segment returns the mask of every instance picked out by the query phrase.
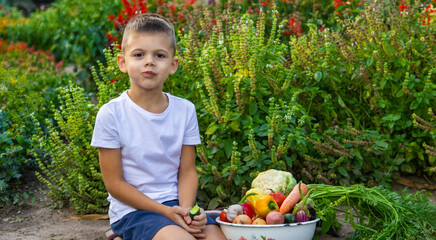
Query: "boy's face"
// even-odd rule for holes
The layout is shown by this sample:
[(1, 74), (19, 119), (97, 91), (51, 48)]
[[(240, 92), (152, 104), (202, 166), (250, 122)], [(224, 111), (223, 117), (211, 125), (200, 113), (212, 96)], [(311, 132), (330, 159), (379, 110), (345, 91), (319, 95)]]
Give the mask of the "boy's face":
[(160, 32), (150, 33), (145, 33), (131, 32), (124, 47), (124, 53), (117, 56), (117, 62), (119, 67), (122, 72), (127, 72), (130, 78), (131, 86), (131, 90), (158, 90), (162, 91), (163, 85), (169, 74), (173, 74), (177, 69), (178, 63), (178, 59), (173, 56), (173, 51), (171, 44), (170, 37), (165, 33)]

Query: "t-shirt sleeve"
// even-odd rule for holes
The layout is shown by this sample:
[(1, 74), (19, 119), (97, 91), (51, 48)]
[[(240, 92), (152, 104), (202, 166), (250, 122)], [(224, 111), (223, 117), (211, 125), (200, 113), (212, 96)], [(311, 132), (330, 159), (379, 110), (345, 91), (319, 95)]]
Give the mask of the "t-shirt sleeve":
[(91, 142), (91, 146), (95, 147), (108, 148), (120, 148), (121, 146), (119, 139), (119, 135), (117, 129), (116, 118), (114, 113), (107, 105), (103, 105), (100, 109), (97, 115), (94, 128)]
[(185, 129), (185, 132), (183, 141), (183, 145), (196, 145), (201, 143), (199, 131), (198, 121), (194, 104), (190, 103), (190, 109), (188, 117), (187, 125)]

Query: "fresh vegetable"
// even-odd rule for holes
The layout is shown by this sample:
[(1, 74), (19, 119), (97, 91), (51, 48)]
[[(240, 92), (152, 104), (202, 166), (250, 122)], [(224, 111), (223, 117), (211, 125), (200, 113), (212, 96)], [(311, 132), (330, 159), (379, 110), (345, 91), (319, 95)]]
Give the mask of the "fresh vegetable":
[(243, 213), (242, 206), (238, 204), (234, 204), (234, 205), (229, 206), (227, 210), (227, 219), (231, 222), (233, 221), (235, 217)]
[[(252, 191), (247, 191), (247, 192), (244, 197), (240, 200), (239, 204), (241, 204), (245, 203), (247, 198), (251, 196), (258, 195), (259, 195), (260, 192)], [(262, 193), (261, 193), (262, 195), (264, 194)]]
[(279, 207), (281, 206), (283, 202), (286, 198), (286, 195), (282, 194), (284, 193), (278, 192), (272, 192), (268, 194), (271, 195), (274, 199)]
[(295, 215), (295, 219), (297, 223), (302, 222), (304, 222), (309, 221), (309, 217), (307, 215), (305, 211), (302, 210), (298, 211)]
[(290, 213), (287, 213), (283, 215), (284, 219), (284, 222), (287, 223), (295, 223), (296, 221), (295, 217), (294, 215)]
[(230, 222), (227, 218), (227, 214), (226, 210), (224, 210), (220, 213), (219, 218), (219, 220), (225, 222)]
[[(436, 234), (436, 204), (429, 200), (430, 193), (425, 191), (420, 191), (414, 194), (410, 194), (405, 188), (401, 194), (378, 186), (370, 188), (360, 184), (347, 187), (343, 186), (335, 186), (320, 184), (311, 184), (307, 187), (315, 189), (310, 195), (317, 207), (317, 217), (322, 219), (321, 234), (325, 234), (337, 220), (350, 224), (354, 229), (353, 239), (433, 239)], [(345, 218), (337, 218), (336, 211), (338, 210), (344, 213)]]
[(313, 208), (310, 204), (306, 206), (308, 207), (307, 208), (310, 214), (309, 219), (310, 220), (314, 220), (316, 217), (316, 212), (315, 205)]
[(267, 224), (265, 220), (261, 218), (256, 218), (252, 223), (252, 225), (265, 225)]
[(248, 215), (242, 214), (237, 216), (233, 219), (233, 223), (236, 224), (252, 224), (252, 220)]
[(311, 203), (312, 207), (314, 205), (313, 200), (309, 197), (310, 193), (315, 189), (310, 189), (309, 191), (304, 197), (301, 201), (294, 206), (292, 214), (294, 214), (294, 215), (301, 210), (303, 210), (309, 218), (312, 217), (310, 212), (309, 211), (308, 207)]
[(194, 216), (199, 215), (200, 215), (200, 206), (199, 208), (198, 203), (196, 203), (189, 211), (189, 215), (192, 220)]
[(274, 211), (278, 211), (279, 209), (279, 208), (276, 202), (272, 196), (270, 195), (264, 195), (256, 201), (255, 210), (256, 214), (257, 214), (262, 217), (265, 217), (269, 212)]
[[(308, 192), (309, 191), (307, 185), (302, 182), (301, 182), (294, 186), (294, 187), (291, 192), (286, 198), (282, 204), (279, 210), (279, 211), (281, 214), (285, 214), (287, 213), (302, 199), (302, 195), (306, 195)], [(301, 192), (300, 194), (300, 190), (301, 188)]]
[(251, 188), (251, 189), (247, 191), (244, 197), (246, 196), (246, 200), (253, 206), (255, 206), (257, 199), (258, 199), (266, 194), (264, 192), (260, 190), (255, 188)]
[(271, 211), (273, 212), (269, 212), (266, 217), (266, 223), (269, 224), (283, 224), (284, 222), (284, 216), (278, 212), (276, 211)]
[(241, 204), (243, 214), (245, 214), (249, 216), (251, 218), (253, 218), (255, 214), (255, 212), (254, 207), (248, 202), (244, 202), (246, 203)]
[(263, 191), (266, 195), (272, 191), (277, 192), (281, 192), (286, 194), (290, 192), (297, 183), (295, 179), (291, 173), (286, 171), (282, 171), (273, 169), (269, 169), (269, 170), (259, 173), (256, 178), (252, 182), (251, 187)]

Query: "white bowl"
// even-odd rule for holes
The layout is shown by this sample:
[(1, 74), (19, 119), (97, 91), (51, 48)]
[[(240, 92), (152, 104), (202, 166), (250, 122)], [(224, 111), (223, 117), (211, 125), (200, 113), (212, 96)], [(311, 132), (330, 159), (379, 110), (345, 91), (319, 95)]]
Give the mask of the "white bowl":
[(260, 240), (264, 239), (281, 240), (311, 240), (315, 234), (316, 224), (320, 219), (318, 218), (314, 220), (300, 223), (274, 224), (276, 225), (259, 225), (237, 224), (229, 223), (220, 221), (219, 217), (215, 219), (220, 225), (221, 229), (228, 240)]

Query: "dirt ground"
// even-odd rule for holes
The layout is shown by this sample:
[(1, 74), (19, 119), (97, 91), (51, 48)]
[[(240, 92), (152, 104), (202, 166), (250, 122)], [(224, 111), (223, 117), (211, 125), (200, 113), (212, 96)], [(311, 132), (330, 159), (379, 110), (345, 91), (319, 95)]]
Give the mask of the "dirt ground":
[[(77, 240), (81, 239), (90, 240), (102, 240), (106, 239), (105, 232), (109, 227), (109, 221), (106, 215), (90, 216), (99, 220), (79, 219), (67, 219), (75, 216), (72, 210), (66, 208), (56, 209), (50, 206), (50, 200), (47, 195), (45, 190), (33, 174), (28, 174), (24, 180), (24, 191), (29, 193), (29, 198), (22, 204), (15, 206), (6, 206), (0, 209), (0, 240)], [(436, 204), (436, 189), (434, 184), (424, 179), (410, 178), (408, 179), (403, 179), (401, 183), (396, 183), (393, 190), (400, 191), (406, 186), (409, 186), (409, 191), (413, 193), (425, 186), (432, 195), (430, 199)], [(335, 237), (331, 235), (325, 235), (318, 238), (321, 240), (339, 240), (346, 239), (346, 237)], [(343, 225), (341, 234), (346, 235), (354, 230), (349, 226)]]

